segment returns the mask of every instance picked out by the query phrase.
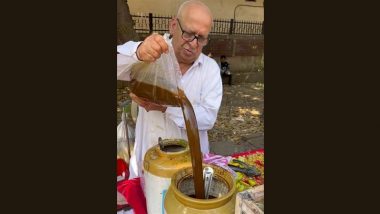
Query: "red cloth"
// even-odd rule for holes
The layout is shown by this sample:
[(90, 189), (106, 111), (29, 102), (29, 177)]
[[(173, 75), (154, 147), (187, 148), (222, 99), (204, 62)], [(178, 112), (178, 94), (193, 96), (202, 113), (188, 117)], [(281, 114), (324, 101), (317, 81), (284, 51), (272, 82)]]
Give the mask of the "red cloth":
[(140, 183), (140, 178), (133, 178), (135, 179), (128, 180), (124, 180), (117, 183), (117, 191), (121, 193), (125, 198), (128, 203), (132, 208), (135, 214), (147, 214), (146, 200), (142, 189)]
[(122, 173), (125, 172), (125, 179), (128, 179), (129, 178), (129, 174), (128, 165), (123, 159), (117, 159), (117, 176), (122, 176)]
[(237, 153), (230, 156), (232, 157), (247, 156), (247, 155), (254, 154), (260, 152), (264, 153), (264, 149), (256, 149), (258, 150), (253, 150), (245, 152)]

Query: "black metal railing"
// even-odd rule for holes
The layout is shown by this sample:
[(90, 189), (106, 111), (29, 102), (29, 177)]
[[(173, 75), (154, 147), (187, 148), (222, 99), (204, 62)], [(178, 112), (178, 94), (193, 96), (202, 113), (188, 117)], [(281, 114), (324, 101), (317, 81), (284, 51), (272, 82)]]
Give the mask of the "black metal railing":
[[(264, 34), (263, 29), (263, 22), (255, 21), (239, 21), (232, 19), (214, 19), (214, 24), (210, 33), (211, 34), (228, 34), (233, 35), (231, 34), (242, 35), (259, 35)], [(142, 14), (138, 15), (136, 14), (132, 14), (132, 18), (134, 23), (134, 28), (138, 34), (139, 33), (148, 34), (154, 32), (164, 33), (169, 31), (169, 21), (173, 16), (167, 16), (157, 15), (150, 13), (148, 14)]]

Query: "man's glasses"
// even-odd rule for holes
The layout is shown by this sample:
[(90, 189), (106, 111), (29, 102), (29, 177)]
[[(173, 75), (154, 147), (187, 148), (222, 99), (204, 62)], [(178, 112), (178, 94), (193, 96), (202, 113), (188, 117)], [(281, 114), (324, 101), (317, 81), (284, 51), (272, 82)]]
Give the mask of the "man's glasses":
[(185, 41), (190, 42), (191, 42), (195, 39), (197, 39), (198, 44), (202, 46), (208, 45), (207, 44), (209, 40), (209, 38), (205, 38), (201, 36), (198, 36), (193, 33), (190, 33), (183, 30), (181, 25), (179, 19), (177, 18), (178, 23), (182, 32), (182, 37)]

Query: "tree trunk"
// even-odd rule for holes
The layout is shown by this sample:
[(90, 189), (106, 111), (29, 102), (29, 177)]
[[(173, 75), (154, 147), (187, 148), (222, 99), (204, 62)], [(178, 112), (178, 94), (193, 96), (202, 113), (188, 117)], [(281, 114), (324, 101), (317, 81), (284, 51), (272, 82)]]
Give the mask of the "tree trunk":
[(127, 1), (128, 0), (117, 0), (117, 41), (118, 45), (126, 42), (131, 40), (136, 41), (140, 40), (139, 39), (139, 38), (133, 27), (133, 22), (132, 18)]

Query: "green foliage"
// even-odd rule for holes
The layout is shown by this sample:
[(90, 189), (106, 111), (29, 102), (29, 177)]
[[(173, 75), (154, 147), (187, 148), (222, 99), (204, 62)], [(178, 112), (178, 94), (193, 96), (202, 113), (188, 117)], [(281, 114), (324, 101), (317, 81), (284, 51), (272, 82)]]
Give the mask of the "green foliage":
[(129, 104), (125, 106), (124, 106), (123, 110), (124, 112), (129, 114), (131, 111), (131, 103)]

